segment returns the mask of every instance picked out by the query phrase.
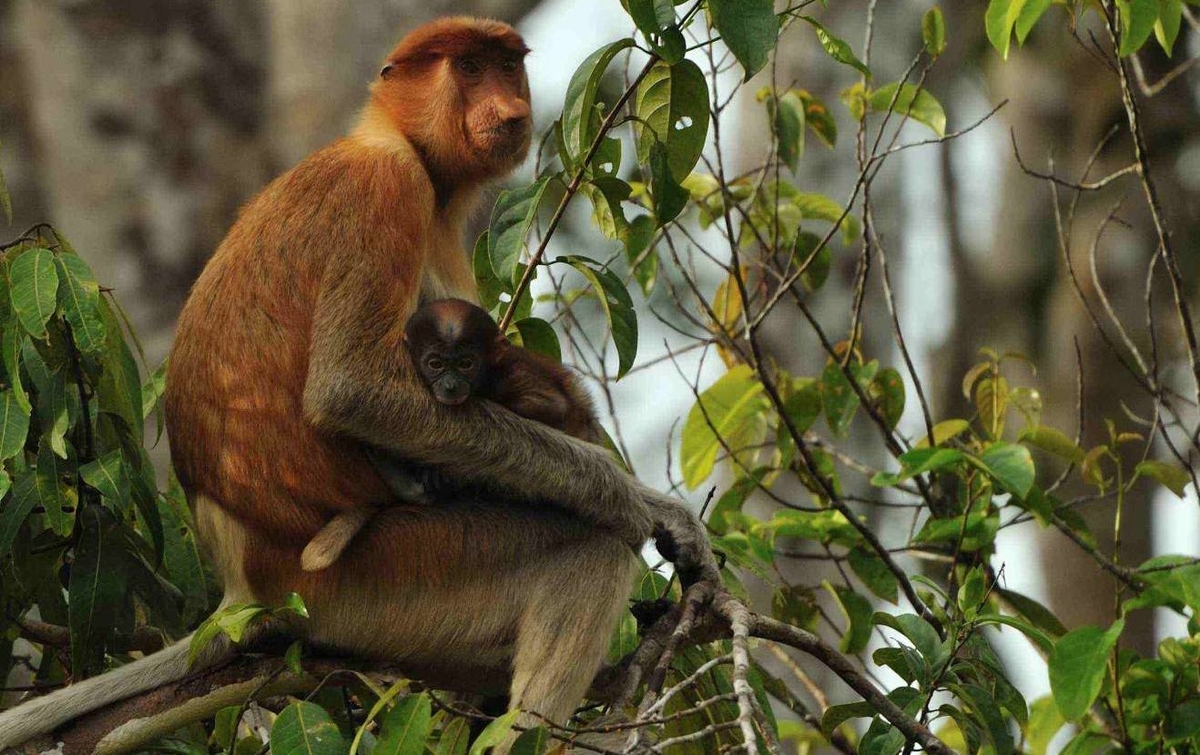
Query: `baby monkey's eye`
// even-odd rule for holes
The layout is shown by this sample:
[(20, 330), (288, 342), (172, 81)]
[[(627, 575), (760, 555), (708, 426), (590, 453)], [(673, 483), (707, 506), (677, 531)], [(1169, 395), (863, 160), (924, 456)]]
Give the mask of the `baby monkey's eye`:
[(444, 363), (442, 359), (436, 357), (432, 357), (426, 360), (426, 367), (433, 370), (442, 370), (444, 367)]
[(460, 369), (469, 370), (474, 368), (475, 362), (473, 358), (469, 357), (465, 357), (460, 359), (458, 364)]

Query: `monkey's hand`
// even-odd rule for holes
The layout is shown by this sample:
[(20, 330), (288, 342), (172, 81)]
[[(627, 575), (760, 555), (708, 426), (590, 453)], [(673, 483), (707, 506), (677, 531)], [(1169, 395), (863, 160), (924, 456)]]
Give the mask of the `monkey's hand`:
[(719, 568), (710, 544), (704, 524), (678, 501), (639, 483), (639, 489), (651, 512), (654, 520), (653, 534), (660, 554), (674, 565), (685, 589), (695, 583), (707, 580), (719, 585)]

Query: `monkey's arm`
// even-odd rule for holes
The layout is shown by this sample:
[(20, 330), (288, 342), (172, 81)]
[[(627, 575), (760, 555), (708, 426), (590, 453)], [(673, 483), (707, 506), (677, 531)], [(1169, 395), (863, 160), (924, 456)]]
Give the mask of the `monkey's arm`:
[(650, 535), (653, 525), (647, 501), (635, 481), (615, 464), (604, 450), (569, 437), (488, 402), (470, 401), (455, 407), (439, 405), (420, 382), (400, 341), (401, 328), (416, 304), (421, 260), (403, 266), (404, 281), (388, 275), (398, 266), (372, 256), (372, 252), (356, 250), (333, 261), (324, 280), (314, 316), (304, 400), (305, 414), (317, 425), (391, 451), (403, 458), (432, 465), (452, 478), (489, 485), (521, 497), (552, 501), (612, 530), (632, 544), (641, 545)]

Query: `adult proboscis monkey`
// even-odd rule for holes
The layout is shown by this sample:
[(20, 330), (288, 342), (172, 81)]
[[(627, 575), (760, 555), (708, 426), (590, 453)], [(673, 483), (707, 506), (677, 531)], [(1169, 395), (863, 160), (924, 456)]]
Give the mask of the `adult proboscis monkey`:
[[(470, 689), (490, 680), (505, 681), (512, 704), (562, 723), (585, 694), (627, 596), (638, 548), (654, 528), (667, 539), (684, 578), (712, 577), (715, 570), (702, 525), (674, 501), (635, 482), (602, 450), (484, 401), (444, 407), (420, 383), (402, 344), (403, 325), (422, 300), (450, 297), (476, 300), (472, 269), (459, 237), (482, 184), (506, 174), (522, 160), (530, 143), (530, 106), (523, 62), (527, 49), (513, 29), (500, 22), (450, 17), (428, 24), (405, 37), (386, 60), (356, 127), (348, 136), (306, 158), (250, 201), (200, 276), (182, 313), (169, 369), (165, 405), (175, 468), (194, 511), (196, 528), (223, 581), (226, 602), (274, 602), (294, 590), (309, 606), (308, 641), (358, 655), (400, 661), (412, 675), (434, 685)], [(185, 642), (0, 715), (0, 748), (24, 741), (98, 707), (182, 677), (187, 671)], [(395, 500), (365, 454), (365, 443), (489, 490), (512, 491), (512, 499), (547, 502), (524, 506), (505, 501), (449, 500), (430, 507)], [(382, 504), (382, 509), (332, 566), (320, 572), (302, 572), (299, 553), (323, 524), (343, 510)]]

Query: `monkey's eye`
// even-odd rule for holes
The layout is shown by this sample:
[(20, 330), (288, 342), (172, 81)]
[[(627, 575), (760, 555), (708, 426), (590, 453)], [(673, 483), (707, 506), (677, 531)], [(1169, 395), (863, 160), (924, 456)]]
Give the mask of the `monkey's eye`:
[(436, 357), (432, 357), (426, 360), (426, 367), (431, 370), (440, 371), (445, 367), (444, 363), (442, 359)]
[(520, 65), (519, 61), (513, 59), (509, 59), (502, 62), (501, 67), (502, 71), (506, 73), (512, 73), (518, 70)]
[(482, 72), (482, 68), (476, 60), (469, 58), (461, 58), (456, 61), (457, 68), (463, 73), (469, 76), (479, 76)]
[(473, 358), (469, 357), (465, 357), (460, 359), (458, 363), (460, 369), (465, 370), (470, 370), (474, 368), (475, 362)]

